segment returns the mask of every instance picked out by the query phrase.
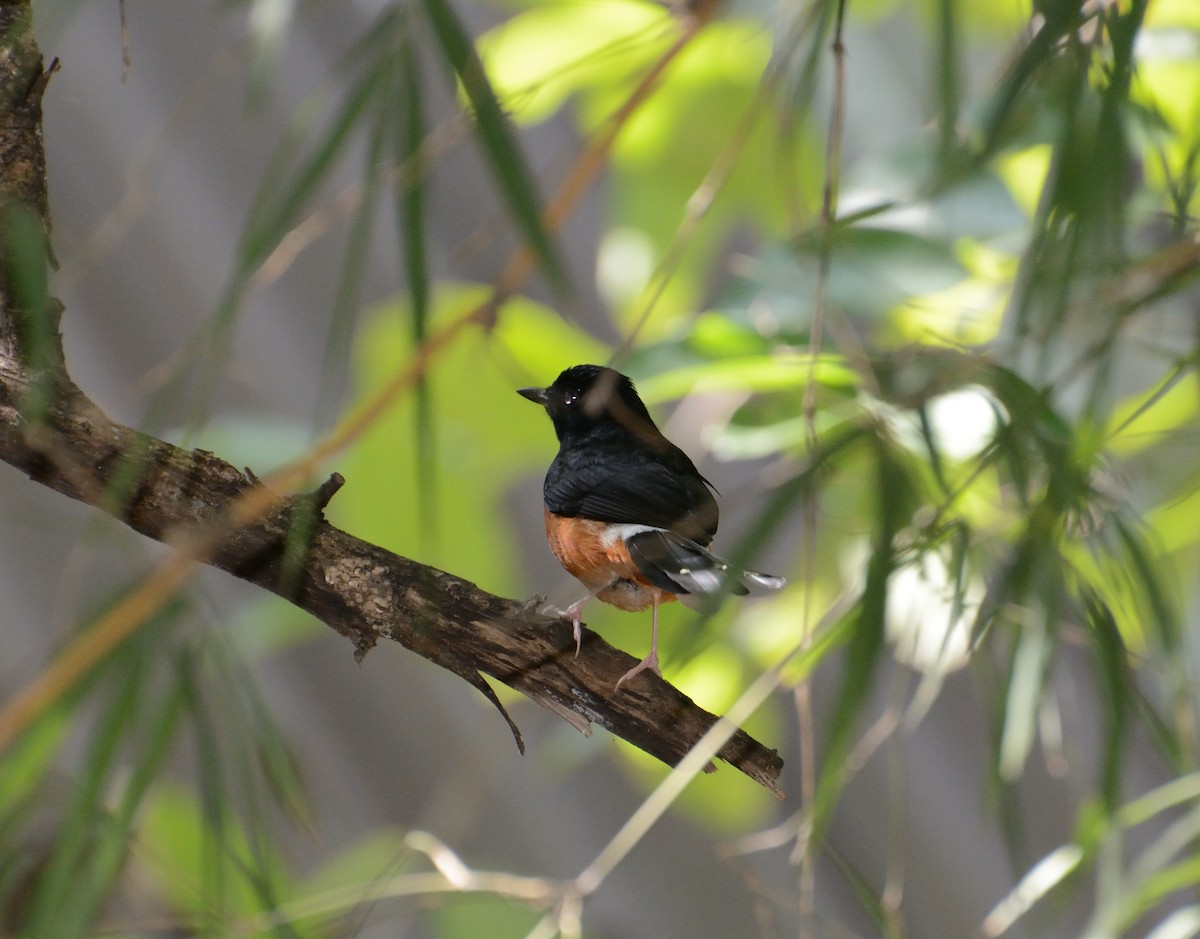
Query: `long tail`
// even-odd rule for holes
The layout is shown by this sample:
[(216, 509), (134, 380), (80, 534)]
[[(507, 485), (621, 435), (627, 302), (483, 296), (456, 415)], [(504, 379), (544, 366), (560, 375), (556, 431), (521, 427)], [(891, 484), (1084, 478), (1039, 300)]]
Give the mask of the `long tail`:
[(630, 535), (626, 541), (633, 563), (641, 574), (653, 585), (676, 594), (710, 594), (726, 591), (740, 595), (748, 594), (753, 589), (778, 590), (787, 583), (783, 577), (752, 571), (739, 570), (693, 541), (670, 531), (654, 529)]

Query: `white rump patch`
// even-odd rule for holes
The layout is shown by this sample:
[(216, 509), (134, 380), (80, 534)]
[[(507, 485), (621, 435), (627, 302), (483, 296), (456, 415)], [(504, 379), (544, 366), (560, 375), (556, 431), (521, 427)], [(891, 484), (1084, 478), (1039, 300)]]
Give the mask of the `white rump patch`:
[(600, 540), (605, 547), (609, 547), (619, 540), (624, 541), (640, 533), (654, 531), (663, 531), (663, 529), (652, 526), (629, 523), (615, 523), (610, 525), (601, 533)]

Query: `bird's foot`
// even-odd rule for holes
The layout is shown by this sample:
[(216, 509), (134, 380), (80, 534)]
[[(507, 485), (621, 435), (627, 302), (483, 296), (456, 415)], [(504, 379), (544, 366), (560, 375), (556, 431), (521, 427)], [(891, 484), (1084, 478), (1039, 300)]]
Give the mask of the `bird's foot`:
[(648, 670), (661, 677), (659, 662), (656, 650), (652, 650), (642, 661), (624, 674), (617, 682), (615, 688), (620, 689), (621, 685), (630, 679), (642, 672)]
[(575, 655), (578, 656), (581, 648), (582, 634), (581, 612), (584, 600), (563, 609), (552, 606), (547, 607), (546, 611), (570, 622), (572, 626), (572, 634), (575, 641)]
[(572, 625), (573, 637), (576, 645), (575, 656), (578, 657), (581, 647), (582, 635), (581, 612), (581, 607), (574, 605), (564, 612), (565, 617), (570, 621)]

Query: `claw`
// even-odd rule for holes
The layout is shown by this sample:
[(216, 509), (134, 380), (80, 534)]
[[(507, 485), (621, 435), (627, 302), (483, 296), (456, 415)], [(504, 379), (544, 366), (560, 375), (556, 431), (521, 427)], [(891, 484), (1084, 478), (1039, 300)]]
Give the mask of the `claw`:
[(563, 616), (572, 624), (572, 632), (576, 647), (575, 652), (577, 658), (581, 649), (582, 633), (581, 614), (582, 602), (573, 605), (563, 612)]
[(651, 671), (661, 677), (661, 675), (656, 648), (638, 664), (624, 674), (617, 682), (615, 688), (619, 690), (623, 683), (637, 675), (643, 671)]
[(575, 641), (575, 654), (577, 658), (581, 649), (582, 635), (581, 610), (585, 603), (593, 597), (591, 593), (563, 610), (552, 606), (547, 607), (547, 612), (559, 616), (572, 624), (572, 634)]

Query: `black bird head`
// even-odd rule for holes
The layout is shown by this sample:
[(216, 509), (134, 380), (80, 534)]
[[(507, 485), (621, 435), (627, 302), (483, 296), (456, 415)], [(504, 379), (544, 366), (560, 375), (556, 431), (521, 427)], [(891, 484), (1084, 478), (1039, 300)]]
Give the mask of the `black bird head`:
[(552, 420), (558, 439), (575, 438), (595, 433), (629, 433), (654, 442), (662, 437), (628, 377), (610, 368), (585, 364), (568, 368), (547, 388), (518, 388), (519, 394), (543, 406)]

